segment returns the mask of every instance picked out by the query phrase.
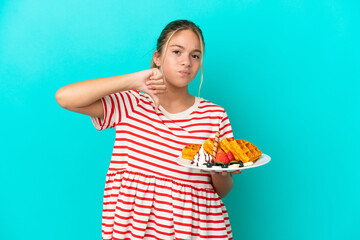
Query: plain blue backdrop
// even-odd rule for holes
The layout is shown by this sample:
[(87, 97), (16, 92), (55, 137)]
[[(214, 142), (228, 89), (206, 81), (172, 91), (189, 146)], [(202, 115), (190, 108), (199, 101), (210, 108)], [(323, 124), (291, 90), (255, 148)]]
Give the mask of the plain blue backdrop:
[[(360, 164), (356, 153), (359, 148), (359, 83), (360, 79), (359, 48), (360, 4), (356, 1), (335, 0), (203, 1), (83, 1), (7, 0), (0, 3), (0, 101), (2, 113), (1, 121), (0, 210), (0, 239), (9, 240), (32, 239), (43, 240), (78, 239), (101, 239), (101, 218), (103, 189), (115, 135), (113, 130), (97, 131), (92, 125), (89, 117), (62, 109), (55, 101), (55, 93), (60, 87), (82, 80), (119, 75), (149, 68), (150, 60), (160, 33), (168, 22), (178, 19), (190, 19), (202, 28), (205, 39), (204, 78), (201, 96), (222, 106), (228, 111), (235, 138), (248, 140), (258, 145), (261, 150), (273, 158), (267, 166), (246, 170), (236, 176), (233, 190), (224, 200), (229, 213), (235, 239), (259, 240), (342, 239), (360, 239), (359, 216), (360, 177), (358, 171)], [(199, 75), (191, 84), (191, 93), (197, 94), (199, 83)]]

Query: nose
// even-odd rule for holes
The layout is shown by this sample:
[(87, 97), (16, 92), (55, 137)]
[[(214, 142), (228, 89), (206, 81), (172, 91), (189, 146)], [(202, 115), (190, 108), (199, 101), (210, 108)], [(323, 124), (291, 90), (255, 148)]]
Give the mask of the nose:
[(187, 55), (188, 54), (184, 54), (181, 60), (182, 65), (186, 66), (190, 66), (191, 64), (191, 56)]

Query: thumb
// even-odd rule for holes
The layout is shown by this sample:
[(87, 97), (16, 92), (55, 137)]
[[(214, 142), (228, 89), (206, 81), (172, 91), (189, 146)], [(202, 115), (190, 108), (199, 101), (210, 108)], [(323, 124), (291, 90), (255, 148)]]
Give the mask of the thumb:
[(148, 93), (153, 100), (154, 100), (155, 106), (155, 110), (157, 110), (158, 109), (160, 104), (160, 100), (159, 100), (158, 96), (150, 92)]
[(161, 69), (154, 68), (152, 72), (152, 74), (151, 74), (153, 79), (158, 79), (163, 78), (163, 75), (161, 71), (159, 70)]
[(233, 175), (238, 174), (241, 174), (241, 170), (237, 170), (230, 173)]

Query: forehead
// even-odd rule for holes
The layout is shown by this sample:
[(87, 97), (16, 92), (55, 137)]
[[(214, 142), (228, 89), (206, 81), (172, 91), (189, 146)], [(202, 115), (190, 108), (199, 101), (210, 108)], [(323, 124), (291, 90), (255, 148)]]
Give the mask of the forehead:
[(179, 45), (185, 48), (196, 49), (200, 49), (200, 41), (197, 34), (194, 31), (190, 30), (186, 29), (188, 30), (182, 30), (175, 33), (172, 37), (169, 42), (169, 46), (175, 45)]

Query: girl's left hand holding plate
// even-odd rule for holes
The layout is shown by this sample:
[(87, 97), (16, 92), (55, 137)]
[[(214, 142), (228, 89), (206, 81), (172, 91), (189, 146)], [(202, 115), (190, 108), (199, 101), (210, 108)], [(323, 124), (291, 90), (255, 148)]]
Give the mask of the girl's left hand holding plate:
[[(233, 175), (236, 174), (240, 174), (241, 172), (241, 170), (236, 170), (231, 172), (225, 171), (218, 172), (216, 171), (210, 171), (210, 175), (211, 174), (212, 176), (216, 174), (221, 174), (223, 176), (227, 176), (227, 174)], [(202, 173), (209, 172), (209, 171), (206, 171), (200, 170)]]

